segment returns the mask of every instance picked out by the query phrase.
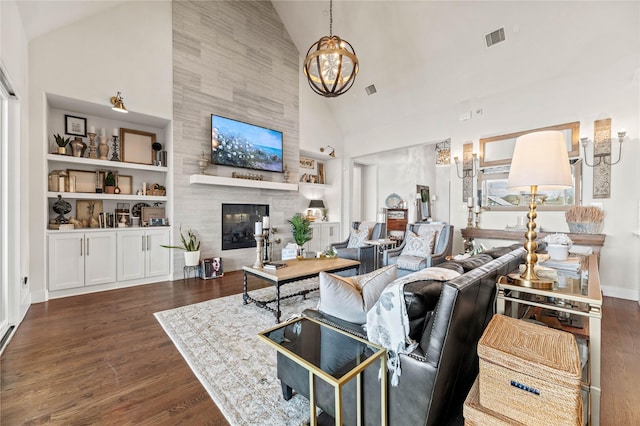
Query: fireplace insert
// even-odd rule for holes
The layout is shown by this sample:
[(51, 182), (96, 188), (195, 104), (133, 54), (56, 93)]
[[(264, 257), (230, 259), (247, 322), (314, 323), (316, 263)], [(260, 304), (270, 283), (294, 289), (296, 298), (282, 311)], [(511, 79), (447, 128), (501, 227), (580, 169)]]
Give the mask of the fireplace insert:
[(222, 204), (222, 250), (229, 250), (256, 247), (256, 242), (254, 237), (255, 223), (262, 221), (262, 216), (269, 216), (269, 205), (259, 204)]

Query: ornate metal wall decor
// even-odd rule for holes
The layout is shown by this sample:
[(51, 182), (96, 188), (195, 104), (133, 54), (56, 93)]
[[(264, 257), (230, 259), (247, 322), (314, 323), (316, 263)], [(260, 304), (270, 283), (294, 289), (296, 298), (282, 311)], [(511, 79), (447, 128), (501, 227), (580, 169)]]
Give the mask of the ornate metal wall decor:
[(462, 164), (463, 174), (463, 194), (462, 201), (466, 203), (469, 197), (474, 197), (475, 195), (473, 191), (474, 169), (473, 160), (473, 143), (465, 143), (463, 146), (463, 160)]
[[(611, 165), (604, 161), (602, 161), (593, 167), (593, 198), (610, 198), (611, 169)], [(599, 154), (611, 154), (611, 118), (594, 121), (594, 159)]]

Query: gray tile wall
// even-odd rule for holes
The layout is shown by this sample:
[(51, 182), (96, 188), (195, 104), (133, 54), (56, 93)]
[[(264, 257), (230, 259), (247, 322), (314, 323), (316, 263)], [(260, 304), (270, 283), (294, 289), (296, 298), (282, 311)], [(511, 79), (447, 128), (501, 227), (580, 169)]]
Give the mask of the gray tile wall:
[[(271, 3), (266, 1), (173, 1), (173, 61), (174, 95), (173, 130), (174, 236), (179, 242), (178, 227), (193, 229), (201, 238), (201, 257), (222, 256), (225, 271), (236, 270), (255, 261), (255, 249), (221, 251), (221, 203), (262, 203), (270, 205), (271, 224), (282, 229), (281, 238), (291, 240), (286, 220), (295, 213), (298, 196), (297, 191), (282, 191), (189, 184), (189, 176), (199, 173), (197, 162), (203, 151), (210, 158), (210, 115), (215, 114), (282, 131), (284, 135), (284, 160), (291, 172), (290, 182), (297, 182), (299, 149), (299, 115), (298, 80), (300, 73), (297, 51)], [(251, 171), (220, 166), (209, 166), (205, 174), (230, 177), (233, 171), (247, 172)], [(184, 261), (181, 252), (174, 251), (175, 277), (181, 277)], [(263, 174), (266, 180), (284, 182), (282, 173), (254, 172)]]

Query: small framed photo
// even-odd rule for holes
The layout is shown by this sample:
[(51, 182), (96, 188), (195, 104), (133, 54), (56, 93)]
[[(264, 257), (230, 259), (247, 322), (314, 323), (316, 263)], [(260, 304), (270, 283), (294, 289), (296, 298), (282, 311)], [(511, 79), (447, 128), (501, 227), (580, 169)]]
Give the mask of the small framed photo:
[(156, 143), (156, 134), (132, 129), (120, 128), (120, 152), (122, 161), (132, 163), (151, 165), (153, 164), (153, 151), (152, 146), (155, 141)]
[(118, 173), (117, 178), (117, 186), (120, 190), (120, 194), (129, 195), (131, 195), (133, 186), (132, 181), (132, 176), (128, 175), (119, 175)]
[(301, 168), (310, 169), (314, 169), (315, 167), (315, 160), (310, 158), (304, 157), (300, 157), (299, 160), (299, 167)]
[(150, 217), (149, 220), (149, 226), (166, 226), (166, 218), (154, 217)]
[(78, 117), (77, 116), (65, 115), (65, 134), (86, 137), (87, 135), (87, 127), (86, 129), (87, 120), (86, 118)]

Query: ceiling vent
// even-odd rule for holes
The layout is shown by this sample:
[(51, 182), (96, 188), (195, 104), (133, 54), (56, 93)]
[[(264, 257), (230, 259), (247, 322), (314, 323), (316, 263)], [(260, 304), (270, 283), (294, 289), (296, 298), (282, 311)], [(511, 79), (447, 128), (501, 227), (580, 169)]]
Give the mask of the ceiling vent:
[(375, 85), (371, 84), (373, 85), (368, 86), (365, 88), (367, 95), (371, 95), (376, 93), (377, 92), (377, 88), (376, 90)]
[(490, 47), (498, 43), (505, 41), (505, 33), (504, 28), (500, 28), (500, 29), (494, 31), (490, 33), (485, 35), (485, 39), (487, 47)]

